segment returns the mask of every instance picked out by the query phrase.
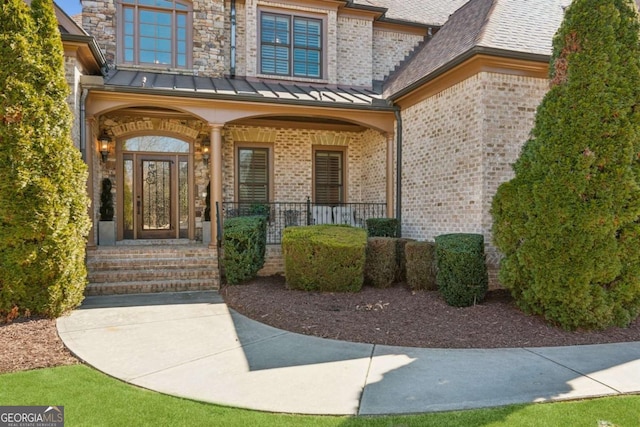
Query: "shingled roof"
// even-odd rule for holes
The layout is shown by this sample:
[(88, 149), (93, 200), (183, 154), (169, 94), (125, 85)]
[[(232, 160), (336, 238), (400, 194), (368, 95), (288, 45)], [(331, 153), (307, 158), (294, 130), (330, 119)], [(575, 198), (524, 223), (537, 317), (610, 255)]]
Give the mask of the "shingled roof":
[(411, 58), (385, 82), (384, 91), (385, 97), (397, 98), (407, 93), (416, 87), (436, 77), (447, 70), (480, 52), (491, 53), (496, 55), (526, 57), (543, 61), (548, 61), (552, 46), (552, 39), (563, 18), (563, 9), (570, 4), (572, 0), (471, 0), (455, 12), (437, 33)]
[(402, 21), (413, 22), (427, 25), (440, 26), (444, 24), (452, 13), (470, 0), (404, 0), (400, 1), (394, 0), (356, 0), (352, 3), (377, 7), (386, 8), (387, 12), (384, 15), (385, 18)]

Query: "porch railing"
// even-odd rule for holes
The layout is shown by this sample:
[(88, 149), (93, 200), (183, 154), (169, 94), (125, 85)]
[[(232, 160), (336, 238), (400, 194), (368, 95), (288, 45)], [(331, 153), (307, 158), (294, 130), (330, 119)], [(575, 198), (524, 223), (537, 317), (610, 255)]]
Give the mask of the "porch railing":
[(306, 202), (286, 202), (254, 203), (222, 202), (222, 219), (241, 216), (260, 215), (266, 215), (268, 220), (267, 231), (267, 244), (280, 244), (284, 228), (291, 226), (298, 226), (318, 224), (346, 224), (366, 229), (366, 220), (370, 218), (381, 218), (386, 217), (386, 203), (345, 203), (328, 205), (312, 203), (308, 197)]

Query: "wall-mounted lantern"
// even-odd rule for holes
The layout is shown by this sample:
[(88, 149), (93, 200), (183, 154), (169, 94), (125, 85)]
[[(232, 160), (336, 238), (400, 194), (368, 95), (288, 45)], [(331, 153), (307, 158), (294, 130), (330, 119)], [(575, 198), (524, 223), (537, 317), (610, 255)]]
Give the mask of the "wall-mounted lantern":
[(202, 148), (203, 154), (202, 154), (204, 165), (207, 166), (208, 164), (210, 155), (209, 154), (209, 148), (210, 142), (209, 138), (205, 137), (202, 142)]
[(109, 145), (111, 141), (111, 139), (107, 133), (106, 134), (106, 130), (103, 130), (103, 131), (99, 138), (98, 138), (100, 145), (100, 150), (102, 161), (102, 162), (106, 162), (108, 158), (109, 152)]

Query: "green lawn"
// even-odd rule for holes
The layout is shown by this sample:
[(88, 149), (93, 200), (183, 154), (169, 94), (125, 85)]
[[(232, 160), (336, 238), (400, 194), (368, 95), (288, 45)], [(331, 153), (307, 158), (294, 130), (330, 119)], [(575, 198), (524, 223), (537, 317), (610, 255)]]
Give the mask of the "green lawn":
[(636, 427), (640, 425), (640, 396), (627, 396), (548, 404), (516, 405), (500, 408), (393, 417), (337, 417), (288, 415), (265, 413), (211, 405), (173, 397), (133, 387), (83, 365), (77, 365), (0, 375), (0, 405), (64, 405), (66, 426), (222, 426), (279, 426), (364, 426), (397, 427), (420, 426), (572, 426), (598, 427), (599, 421), (607, 421), (611, 425)]

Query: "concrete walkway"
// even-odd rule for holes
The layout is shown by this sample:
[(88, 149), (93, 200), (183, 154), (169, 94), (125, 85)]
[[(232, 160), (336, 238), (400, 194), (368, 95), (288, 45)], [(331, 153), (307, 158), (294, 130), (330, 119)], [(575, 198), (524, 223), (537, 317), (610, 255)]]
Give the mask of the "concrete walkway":
[(98, 297), (87, 298), (81, 308), (57, 321), (59, 335), (72, 352), (93, 367), (129, 383), (168, 394), (214, 403), (258, 410), (307, 414), (365, 415), (419, 413), (640, 392), (640, 342), (572, 347), (461, 350), (408, 348), (353, 343), (315, 338), (279, 330), (249, 319), (228, 309), (217, 292), (189, 292), (184, 293)]

